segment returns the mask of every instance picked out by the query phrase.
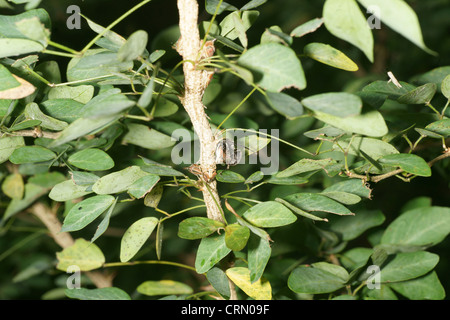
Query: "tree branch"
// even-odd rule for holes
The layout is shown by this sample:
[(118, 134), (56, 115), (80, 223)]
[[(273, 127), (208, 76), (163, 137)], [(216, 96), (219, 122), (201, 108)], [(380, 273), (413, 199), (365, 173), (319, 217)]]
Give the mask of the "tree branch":
[(223, 214), (218, 193), (215, 179), (216, 167), (215, 155), (216, 141), (211, 129), (202, 99), (205, 90), (208, 84), (212, 72), (196, 68), (199, 61), (202, 57), (200, 51), (202, 47), (197, 24), (198, 18), (198, 5), (196, 0), (178, 0), (180, 38), (177, 43), (177, 50), (184, 60), (183, 69), (185, 78), (184, 95), (179, 97), (183, 105), (191, 120), (194, 130), (199, 138), (200, 146), (200, 154), (199, 167), (202, 173), (199, 177), (200, 182), (204, 185), (201, 189), (207, 210), (207, 214), (208, 218), (223, 222)]
[[(43, 204), (38, 202), (32, 206), (29, 210), (34, 215), (48, 228), (49, 234), (55, 241), (60, 247), (65, 248), (69, 247), (74, 244), (74, 240), (70, 234), (66, 232), (60, 232), (61, 228), (61, 224), (55, 213), (49, 208)], [(112, 277), (97, 271), (92, 271), (90, 272), (86, 272), (86, 274), (95, 285), (97, 288), (112, 287)]]

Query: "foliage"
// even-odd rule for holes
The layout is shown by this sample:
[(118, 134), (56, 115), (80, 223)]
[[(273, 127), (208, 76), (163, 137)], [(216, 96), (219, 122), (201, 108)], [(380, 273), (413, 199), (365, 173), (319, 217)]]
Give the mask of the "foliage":
[[(173, 151), (180, 142), (191, 144), (197, 140), (179, 98), (184, 93), (182, 64), (173, 47), (180, 33), (176, 26), (161, 28), (152, 40), (147, 31), (138, 28), (121, 34), (111, 29), (129, 15), (151, 9), (152, 2), (144, 0), (109, 25), (101, 26), (94, 15), (81, 18), (94, 35), (80, 51), (69, 47), (69, 35), (60, 43), (53, 37), (53, 15), (39, 6), (39, 1), (0, 1), (0, 8), (14, 8), (16, 14), (0, 15), (0, 138), (1, 224), (0, 261), (15, 271), (2, 279), (1, 298), (146, 299), (210, 299), (214, 298), (267, 299), (444, 299), (449, 285), (441, 282), (439, 266), (449, 264), (447, 236), (450, 232), (449, 176), (450, 96), (450, 64), (393, 71), (395, 60), (385, 61), (387, 70), (370, 71), (389, 51), (407, 58), (408, 50), (373, 38), (387, 33), (415, 50), (414, 55), (430, 62), (437, 54), (448, 57), (448, 49), (432, 51), (426, 44), (413, 6), (404, 1), (329, 0), (311, 6), (291, 24), (278, 18), (279, 25), (270, 25), (270, 10), (276, 1), (249, 0), (244, 6), (215, 0), (205, 1), (208, 19), (199, 24), (202, 38), (215, 39), (216, 55), (200, 60), (196, 67), (216, 72), (203, 97), (214, 133), (237, 131), (249, 133), (244, 142), (243, 164), (220, 167), (217, 173), (224, 223), (206, 218), (198, 176), (185, 169), (188, 163), (173, 163)], [(67, 269), (75, 264), (82, 271), (116, 271), (113, 288), (96, 288), (83, 272), (80, 290), (66, 289)], [(56, 215), (62, 226), (57, 232), (68, 233), (75, 239), (70, 246), (58, 249), (41, 224), (29, 216), (36, 213), (36, 204), (44, 205), (49, 215)], [(247, 163), (255, 153), (262, 159), (276, 160), (280, 171), (267, 175), (260, 164)], [(382, 20), (382, 30), (369, 28), (379, 20), (365, 14), (369, 9)], [(400, 190), (411, 184), (415, 189), (414, 196), (404, 196)], [(300, 12), (288, 10), (291, 2), (286, 0), (285, 17)], [(279, 147), (277, 155), (267, 153), (274, 144)], [(279, 136), (268, 130), (264, 128), (279, 128)], [(382, 201), (393, 194), (392, 205)]]

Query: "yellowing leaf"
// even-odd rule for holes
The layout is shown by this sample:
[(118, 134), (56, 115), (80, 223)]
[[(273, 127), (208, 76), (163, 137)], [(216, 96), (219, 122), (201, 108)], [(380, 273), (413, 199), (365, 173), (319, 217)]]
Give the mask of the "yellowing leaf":
[(36, 89), (32, 84), (21, 78), (13, 74), (11, 75), (21, 84), (17, 87), (13, 88), (2, 91), (0, 91), (0, 99), (21, 99), (26, 97), (32, 94)]
[(226, 274), (230, 279), (232, 281), (250, 297), (256, 300), (271, 300), (272, 296), (271, 286), (268, 281), (261, 281), (261, 279), (251, 284), (250, 277), (250, 272), (248, 268), (240, 267), (234, 267), (226, 270)]
[(62, 251), (56, 254), (58, 260), (57, 269), (62, 271), (66, 271), (70, 266), (75, 265), (80, 268), (81, 271), (89, 271), (100, 267), (105, 263), (105, 258), (101, 250), (94, 244), (81, 238), (76, 240), (72, 246), (66, 248)]
[(126, 262), (133, 258), (147, 240), (151, 234), (158, 223), (158, 219), (154, 217), (146, 217), (137, 221), (130, 226), (126, 231), (122, 239), (121, 243), (120, 254), (120, 258), (121, 262)]
[(18, 173), (14, 173), (5, 178), (1, 188), (4, 193), (4, 194), (13, 199), (22, 199), (24, 192), (24, 183), (21, 174)]

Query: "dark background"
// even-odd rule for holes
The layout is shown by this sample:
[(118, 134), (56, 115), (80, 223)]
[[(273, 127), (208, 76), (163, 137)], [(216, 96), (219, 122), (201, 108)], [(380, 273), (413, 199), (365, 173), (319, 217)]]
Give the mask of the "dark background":
[[(360, 66), (360, 70), (354, 73), (346, 72), (308, 61), (302, 61), (308, 83), (306, 90), (294, 94), (299, 98), (318, 93), (347, 90), (360, 81), (380, 79), (386, 80), (386, 71), (392, 71), (398, 79), (406, 81), (412, 77), (438, 67), (450, 65), (450, 1), (446, 0), (408, 1), (418, 15), (427, 46), (440, 54), (436, 57), (428, 54), (385, 26), (373, 32), (375, 39), (375, 61), (372, 65), (359, 50), (347, 43), (332, 36), (323, 26), (316, 32), (294, 41), (293, 48), (299, 53), (308, 42), (320, 42), (327, 43), (344, 52)], [(417, 178), (407, 183), (393, 177), (374, 185), (373, 199), (367, 206), (382, 210), (387, 219), (386, 223), (395, 219), (403, 205), (409, 200), (418, 197), (429, 197), (434, 205), (450, 206), (449, 179), (450, 175), (449, 160), (435, 167), (431, 178)], [(83, 20), (81, 30), (70, 30), (66, 27), (67, 7), (74, 4), (79, 5), (81, 12), (100, 25), (106, 26), (140, 1), (129, 1), (86, 0), (82, 1), (44, 0), (40, 6), (48, 11), (52, 20), (52, 40), (78, 50), (82, 49), (95, 35)], [(38, 299), (55, 285), (55, 281), (61, 281), (61, 276), (49, 273), (42, 277), (32, 278), (24, 283), (14, 284), (9, 281), (22, 267), (40, 255), (61, 250), (51, 240), (41, 237), (25, 245), (15, 254), (0, 262), (0, 299)], [(320, 17), (324, 1), (288, 0), (270, 0), (259, 8), (260, 15), (255, 24), (248, 32), (250, 47), (258, 43), (265, 28), (278, 24), (285, 33), (290, 33), (295, 27), (313, 18)], [(150, 39), (149, 49), (164, 49), (170, 52), (170, 47), (155, 47), (162, 31), (177, 24), (178, 16), (175, 0), (154, 0), (115, 27), (114, 31), (125, 37), (140, 29), (147, 31)], [(153, 266), (149, 275), (146, 265), (120, 268), (114, 284), (131, 293), (142, 280), (168, 278), (194, 284), (202, 281), (191, 272), (163, 266)], [(192, 243), (176, 238), (176, 229), (168, 227), (166, 234), (168, 239), (164, 246), (164, 256), (168, 261), (174, 256), (193, 266), (193, 257), (191, 251)], [(448, 239), (430, 250), (439, 254), (441, 259), (436, 269), (448, 295), (450, 291), (450, 242)], [(280, 116), (252, 115), (252, 120), (257, 121), (261, 128), (284, 128), (286, 120)], [(99, 247), (116, 248), (105, 251), (106, 261), (118, 261), (118, 246), (120, 238), (104, 237), (99, 240)], [(188, 204), (187, 200), (176, 193), (168, 193), (168, 201), (161, 205), (169, 212)], [(9, 243), (18, 243), (21, 237), (3, 235), (0, 241), (0, 252), (10, 247)], [(162, 61), (167, 71), (180, 60), (176, 55), (167, 54)], [(425, 148), (421, 155), (429, 161), (440, 152), (439, 146)], [(295, 161), (295, 153), (286, 148), (283, 152), (282, 166)], [(113, 224), (112, 228), (121, 228), (121, 222), (128, 226), (130, 219), (129, 215), (120, 214)], [(123, 208), (127, 214), (145, 214), (141, 206)], [(301, 146), (306, 140), (295, 132), (287, 138)], [(43, 56), (41, 60), (50, 59), (58, 61), (63, 71), (69, 59)], [(148, 259), (154, 258), (154, 248), (150, 247), (140, 253)], [(257, 197), (266, 199), (273, 190), (261, 188)], [(202, 0), (200, 6), (200, 19), (207, 20), (211, 17), (204, 9)], [(17, 5), (17, 11), (0, 9), (0, 14), (16, 14), (23, 11)], [(118, 147), (113, 151), (117, 157), (126, 157), (122, 148)], [(227, 1), (239, 7), (248, 1)], [(211, 110), (220, 111), (220, 105), (212, 105)], [(96, 229), (87, 229), (88, 237)], [(133, 149), (127, 149), (128, 155), (133, 155)], [(222, 14), (216, 19), (221, 20), (226, 14)], [(250, 175), (251, 170), (243, 175)]]

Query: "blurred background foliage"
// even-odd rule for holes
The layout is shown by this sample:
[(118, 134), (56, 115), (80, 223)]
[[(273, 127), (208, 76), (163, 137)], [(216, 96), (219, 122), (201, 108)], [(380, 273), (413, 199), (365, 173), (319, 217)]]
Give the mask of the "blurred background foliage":
[[(321, 42), (329, 44), (342, 51), (358, 64), (360, 68), (357, 72), (348, 72), (332, 68), (307, 59), (302, 59), (308, 85), (304, 91), (288, 92), (299, 99), (318, 93), (346, 91), (354, 92), (373, 80), (387, 80), (386, 71), (392, 71), (399, 80), (406, 81), (417, 75), (438, 67), (450, 65), (450, 0), (408, 1), (418, 15), (426, 44), (440, 55), (431, 56), (385, 26), (373, 32), (375, 41), (375, 61), (372, 65), (357, 48), (333, 36), (323, 27), (312, 34), (294, 40), (293, 47), (299, 54), (305, 45), (311, 42)], [(60, 290), (50, 290), (58, 286), (64, 288), (67, 275), (54, 269), (55, 253), (61, 249), (47, 236), (41, 225), (24, 213), (16, 217), (1, 231), (0, 246), (0, 299), (33, 299), (63, 297)], [(401, 209), (409, 200), (421, 197), (414, 205), (426, 204), (431, 201), (433, 205), (450, 206), (450, 166), (448, 160), (444, 164), (433, 169), (433, 175), (429, 178), (418, 177), (407, 183), (393, 177), (373, 185), (373, 200), (365, 202), (368, 208), (381, 210), (386, 217), (385, 225), (397, 217)], [(43, 0), (39, 7), (46, 9), (52, 20), (52, 40), (76, 49), (82, 49), (95, 35), (83, 20), (81, 30), (70, 30), (66, 27), (67, 7), (76, 3), (81, 9), (82, 13), (100, 25), (106, 26), (139, 1), (79, 0)], [(176, 26), (178, 22), (176, 0), (154, 0), (115, 27), (114, 31), (126, 38), (136, 30), (143, 29), (149, 33), (151, 50), (162, 49), (168, 51), (162, 60), (162, 68), (170, 70), (180, 59), (171, 47), (176, 39)], [(258, 8), (261, 14), (248, 32), (249, 47), (258, 44), (265, 29), (276, 24), (287, 34), (297, 26), (321, 15), (324, 0), (268, 0), (266, 4)], [(268, 108), (254, 95), (236, 114), (238, 120), (249, 119), (241, 127), (278, 128), (282, 138), (303, 147), (312, 142), (301, 133), (315, 127), (312, 118), (289, 120)], [(110, 270), (117, 273), (114, 284), (131, 294), (142, 281), (165, 279), (177, 280), (197, 287), (204, 284), (203, 278), (190, 271), (159, 265), (142, 265)], [(119, 261), (120, 235), (134, 221), (143, 216), (155, 214), (154, 210), (144, 206), (138, 201), (130, 203), (123, 203), (118, 206), (107, 233), (96, 242), (105, 254), (107, 262)], [(181, 239), (176, 236), (178, 223), (184, 217), (170, 219), (165, 228), (162, 256), (164, 260), (179, 261), (190, 265), (194, 265), (196, 242)], [(206, 112), (226, 114), (232, 110), (251, 89), (241, 81), (226, 75), (221, 79), (223, 88), (219, 96), (210, 103)], [(274, 255), (282, 255), (294, 247), (308, 255), (309, 240), (302, 236), (304, 225), (297, 223), (288, 227), (277, 229), (280, 246), (274, 251)], [(136, 147), (116, 145), (108, 153), (124, 167), (134, 160), (137, 153), (157, 161), (166, 162), (171, 150), (144, 153)], [(450, 292), (450, 238), (430, 250), (439, 254), (441, 258), (436, 270), (447, 293)], [(167, 189), (160, 206), (164, 211), (173, 212), (192, 205), (192, 201), (174, 190)], [(299, 186), (263, 186), (250, 196), (263, 200), (267, 200)], [(280, 170), (298, 160), (301, 155), (297, 151), (280, 144)], [(318, 174), (306, 187), (322, 189), (331, 183), (329, 177)], [(156, 259), (154, 241), (149, 241), (147, 247), (141, 251), (136, 259)], [(40, 60), (57, 60), (63, 75), (68, 62), (67, 58), (41, 55)], [(95, 231), (94, 225), (73, 233), (74, 238), (81, 237), (90, 238)], [(258, 169), (251, 166), (236, 166), (234, 170), (246, 177)], [(181, 109), (171, 120), (187, 125), (187, 117)], [(23, 6), (17, 5), (15, 9), (0, 9), (1, 14), (17, 14), (23, 12)], [(200, 1), (200, 20), (207, 20), (211, 18)], [(221, 194), (238, 187), (232, 184), (225, 185), (221, 184), (218, 189)], [(267, 272), (276, 272), (282, 266), (272, 262)], [(248, 1), (228, 0), (239, 8)], [(365, 245), (367, 237), (361, 237), (359, 245)], [(439, 152), (439, 146), (428, 152)], [(433, 153), (425, 159), (433, 159)], [(2, 198), (2, 210), (6, 199)], [(223, 18), (224, 14), (218, 17), (218, 22)], [(193, 211), (188, 214), (193, 215), (199, 212)], [(83, 278), (84, 284), (89, 280)]]

